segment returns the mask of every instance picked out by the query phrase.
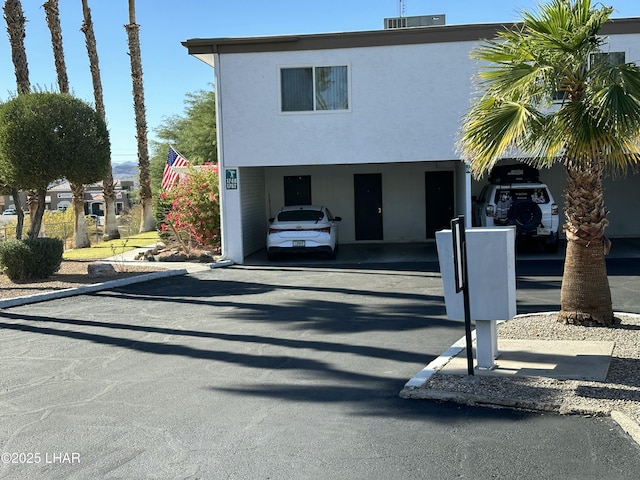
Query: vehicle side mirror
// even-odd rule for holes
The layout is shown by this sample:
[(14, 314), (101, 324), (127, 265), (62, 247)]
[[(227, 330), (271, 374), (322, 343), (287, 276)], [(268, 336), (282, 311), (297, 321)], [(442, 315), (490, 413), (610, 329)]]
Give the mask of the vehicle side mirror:
[(334, 217), (334, 221), (342, 221), (342, 218), (338, 216), (336, 217)]
[(274, 219), (274, 217), (270, 218), (268, 220), (269, 223), (273, 223)]

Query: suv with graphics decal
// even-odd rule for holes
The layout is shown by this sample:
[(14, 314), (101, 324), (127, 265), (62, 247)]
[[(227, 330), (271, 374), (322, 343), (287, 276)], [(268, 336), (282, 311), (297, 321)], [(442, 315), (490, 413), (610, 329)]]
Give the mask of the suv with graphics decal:
[(544, 244), (545, 251), (554, 252), (558, 251), (559, 241), (558, 232), (559, 224), (558, 207), (547, 185), (539, 182), (539, 174), (538, 170), (527, 165), (519, 164), (494, 167), (489, 178), (489, 184), (484, 187), (473, 205), (473, 225), (483, 227), (515, 225), (518, 242), (529, 241), (536, 241)]

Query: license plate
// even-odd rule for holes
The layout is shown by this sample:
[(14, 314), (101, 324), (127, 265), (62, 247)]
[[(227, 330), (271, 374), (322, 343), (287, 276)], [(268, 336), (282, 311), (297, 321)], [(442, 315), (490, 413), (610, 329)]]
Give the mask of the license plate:
[(293, 243), (293, 247), (304, 247), (305, 245), (305, 241), (303, 240), (295, 240), (291, 243)]

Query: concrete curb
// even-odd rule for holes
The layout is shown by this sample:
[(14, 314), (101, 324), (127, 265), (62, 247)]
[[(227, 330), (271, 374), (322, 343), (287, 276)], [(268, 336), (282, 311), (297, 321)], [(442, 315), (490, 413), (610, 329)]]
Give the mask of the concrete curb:
[(191, 273), (236, 265), (232, 260), (224, 260), (207, 263), (175, 262), (151, 262), (136, 260), (116, 260), (112, 258), (103, 260), (97, 261), (96, 263), (110, 264), (116, 266), (124, 267), (131, 266), (151, 266), (159, 269), (168, 270), (182, 269), (177, 266), (186, 268), (187, 272)]
[(637, 444), (640, 445), (640, 426), (632, 419), (625, 414), (621, 412), (613, 410), (610, 415), (613, 420), (616, 421), (621, 428), (634, 439)]
[[(455, 403), (470, 406), (477, 406), (493, 408), (504, 408), (536, 412), (553, 413), (563, 415), (587, 415), (603, 417), (608, 416), (620, 426), (636, 443), (640, 446), (640, 425), (627, 415), (616, 410), (608, 411), (597, 410), (593, 411), (586, 411), (582, 409), (575, 409), (570, 406), (563, 404), (547, 403), (527, 400), (491, 397), (483, 395), (420, 388), (439, 370), (443, 368), (451, 359), (461, 353), (466, 348), (466, 338), (462, 337), (437, 358), (431, 362), (404, 385), (403, 389), (399, 393), (399, 397), (408, 400), (430, 400)], [(472, 330), (472, 337), (475, 341), (476, 330)]]
[(414, 399), (443, 401), (457, 403), (472, 406), (480, 406), (496, 408), (507, 408), (530, 411), (537, 411), (551, 413), (560, 413), (561, 407), (559, 404), (546, 404), (532, 401), (514, 400), (506, 398), (498, 398), (481, 395), (469, 394), (454, 392), (420, 389), (405, 389), (400, 392), (400, 397), (404, 399)]
[(168, 270), (132, 276), (130, 277), (77, 287), (57, 291), (19, 297), (9, 299), (0, 301), (0, 309), (2, 309), (34, 303), (50, 300), (91, 293), (99, 291), (157, 279), (187, 274), (187, 269), (179, 269), (177, 270)]
[[(411, 391), (424, 385), (432, 375), (442, 368), (453, 358), (462, 352), (466, 347), (466, 337), (462, 337), (450, 347), (440, 356), (430, 363), (405, 384), (404, 389), (400, 392), (402, 398), (418, 398), (416, 397), (402, 397), (402, 393), (406, 391)], [(475, 340), (476, 333), (474, 329), (472, 332), (472, 340)]]
[(621, 429), (629, 435), (636, 443), (640, 446), (640, 425), (627, 415), (617, 410), (607, 411), (598, 410), (588, 411), (581, 409), (574, 409), (564, 404), (546, 403), (533, 401), (491, 397), (482, 395), (446, 391), (415, 388), (404, 388), (399, 394), (400, 398), (411, 400), (429, 400), (456, 403), (462, 405), (493, 408), (501, 408), (564, 415), (585, 415), (597, 417), (609, 417), (619, 425)]
[(222, 261), (218, 261), (208, 264), (208, 265), (210, 269), (214, 269), (218, 268), (232, 266), (236, 263), (232, 260), (220, 260)]

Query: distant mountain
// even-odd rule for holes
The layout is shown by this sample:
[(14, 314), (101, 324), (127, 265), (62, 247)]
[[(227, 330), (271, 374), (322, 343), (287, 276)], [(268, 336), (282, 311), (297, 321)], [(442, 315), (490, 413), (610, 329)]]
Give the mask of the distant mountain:
[(138, 168), (138, 164), (133, 162), (126, 162), (122, 163), (112, 164), (112, 168), (113, 176), (114, 180), (122, 180), (126, 181), (129, 180), (138, 183), (139, 178)]

